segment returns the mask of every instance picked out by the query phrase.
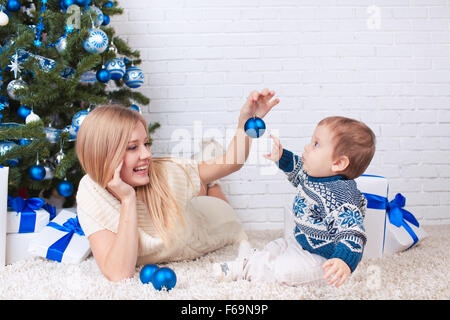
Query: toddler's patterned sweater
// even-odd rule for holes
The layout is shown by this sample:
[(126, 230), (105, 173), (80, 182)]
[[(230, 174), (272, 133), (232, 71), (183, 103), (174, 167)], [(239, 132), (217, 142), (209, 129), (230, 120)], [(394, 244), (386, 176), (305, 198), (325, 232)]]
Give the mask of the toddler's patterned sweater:
[(322, 256), (328, 259), (335, 258), (340, 258), (354, 271), (362, 257), (364, 246), (366, 242), (366, 236), (363, 224), (367, 203), (366, 199), (358, 189), (354, 180), (349, 180), (340, 175), (321, 178), (311, 177), (303, 169), (303, 163), (300, 157), (283, 148), (283, 153), (277, 165), (286, 173), (288, 180), (299, 190), (292, 207), (294, 215), (295, 226), (294, 235), (297, 241), (305, 250)]

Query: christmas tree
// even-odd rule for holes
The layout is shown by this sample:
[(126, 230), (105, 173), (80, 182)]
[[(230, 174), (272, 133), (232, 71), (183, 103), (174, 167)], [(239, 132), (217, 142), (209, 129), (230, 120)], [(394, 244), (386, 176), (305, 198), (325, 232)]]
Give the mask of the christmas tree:
[[(78, 183), (84, 173), (78, 161), (75, 150), (76, 134), (83, 119), (95, 106), (108, 103), (119, 103), (141, 113), (141, 106), (148, 105), (150, 100), (135, 89), (143, 83), (143, 73), (137, 66), (141, 63), (139, 52), (128, 47), (125, 41), (116, 36), (113, 28), (109, 26), (110, 16), (124, 13), (116, 1), (96, 0), (0, 0), (0, 165), (10, 166), (9, 175), (8, 194), (12, 196), (34, 197), (41, 196), (48, 198), (56, 191), (60, 197), (65, 197), (64, 207), (73, 206)], [(156, 123), (149, 126), (150, 133), (154, 131), (160, 124)]]

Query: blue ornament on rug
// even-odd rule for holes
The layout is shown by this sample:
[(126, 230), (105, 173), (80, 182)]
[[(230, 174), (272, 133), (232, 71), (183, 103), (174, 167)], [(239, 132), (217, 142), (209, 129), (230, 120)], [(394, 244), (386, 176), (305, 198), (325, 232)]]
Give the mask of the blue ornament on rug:
[(8, 0), (8, 1), (6, 5), (7, 10), (15, 12), (19, 10), (21, 6), (20, 2), (17, 0)]
[(32, 166), (31, 166), (28, 171), (28, 174), (31, 180), (40, 181), (44, 179), (46, 174), (46, 170), (45, 169), (42, 165), (37, 164)]
[(125, 74), (126, 70), (126, 66), (122, 58), (113, 58), (113, 59), (109, 61), (106, 65), (106, 69), (110, 72), (111, 78), (113, 80), (118, 80), (122, 78)]
[(84, 110), (77, 112), (72, 119), (72, 127), (75, 128), (75, 132), (79, 132), (78, 131), (82, 123), (86, 117), (89, 113), (88, 111)]
[(31, 113), (31, 108), (30, 108), (25, 105), (21, 105), (18, 109), (17, 111), (17, 115), (23, 120), (25, 121), (26, 117)]
[(157, 265), (153, 264), (147, 264), (141, 269), (140, 274), (140, 279), (143, 284), (146, 284), (152, 281), (152, 277), (155, 271), (159, 269), (159, 268)]
[(252, 138), (257, 138), (261, 137), (264, 133), (266, 128), (266, 126), (263, 120), (262, 119), (255, 116), (255, 117), (251, 118), (247, 120), (244, 126), (244, 129), (247, 135)]
[(109, 71), (105, 69), (100, 69), (102, 70), (97, 71), (96, 76), (97, 80), (100, 82), (106, 83), (107, 82), (111, 79), (111, 76)]
[(64, 197), (68, 197), (72, 195), (74, 190), (73, 184), (70, 182), (66, 180), (62, 181), (57, 185), (57, 190), (58, 194)]
[(130, 66), (132, 67), (127, 68), (126, 72), (123, 78), (124, 83), (129, 87), (132, 88), (137, 88), (141, 86), (143, 84), (144, 80), (144, 75), (141, 69), (134, 66)]
[(168, 291), (175, 287), (177, 279), (176, 276), (175, 272), (171, 269), (167, 267), (162, 267), (164, 268), (160, 268), (154, 272), (152, 279), (152, 283), (155, 289), (158, 290), (162, 290), (164, 287)]
[(83, 42), (83, 46), (86, 51), (90, 53), (98, 53), (98, 54), (102, 53), (107, 49), (109, 40), (106, 34), (103, 30), (96, 28), (91, 28), (89, 31), (89, 35), (87, 39)]

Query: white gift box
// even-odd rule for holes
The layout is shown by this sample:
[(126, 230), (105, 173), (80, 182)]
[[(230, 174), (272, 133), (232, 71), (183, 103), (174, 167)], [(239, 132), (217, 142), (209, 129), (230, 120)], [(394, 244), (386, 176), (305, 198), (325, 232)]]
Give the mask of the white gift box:
[(14, 234), (7, 234), (6, 239), (6, 264), (11, 264), (21, 260), (28, 259), (35, 256), (28, 252), (28, 247), (30, 242), (40, 234), (38, 233), (23, 233), (21, 234), (18, 233)]
[(87, 257), (90, 253), (90, 247), (88, 239), (84, 235), (78, 222), (77, 214), (70, 210), (66, 210), (62, 209), (58, 214), (46, 227), (44, 227), (37, 237), (31, 241), (28, 247), (28, 250), (31, 254), (36, 255), (60, 262), (71, 263), (79, 263)]
[[(385, 241), (385, 229), (387, 221), (386, 210), (367, 208), (366, 214), (364, 220), (364, 226), (367, 237), (367, 241), (364, 249), (363, 258), (378, 258), (383, 256)], [(363, 175), (354, 180), (355, 181), (360, 192), (378, 195), (385, 198), (388, 198), (388, 180), (383, 177), (378, 177), (366, 175)]]
[(5, 264), (6, 250), (6, 238), (7, 210), (7, 206), (8, 184), (8, 179), (9, 167), (0, 167), (0, 267), (3, 268)]
[(383, 177), (370, 175), (363, 175), (356, 180), (358, 188), (366, 197), (368, 201), (368, 207), (364, 221), (364, 225), (367, 236), (367, 243), (364, 250), (364, 258), (377, 258), (385, 256), (411, 248), (419, 241), (427, 236), (426, 233), (411, 213), (403, 208), (405, 204), (405, 199), (401, 194), (397, 194), (394, 200), (388, 201), (388, 189), (389, 187), (387, 179)]
[(39, 232), (49, 223), (50, 219), (50, 213), (43, 209), (33, 210), (35, 211), (33, 219), (30, 219), (33, 224), (24, 228), (24, 226), (27, 222), (26, 217), (25, 219), (25, 214), (16, 212), (9, 208), (10, 211), (7, 212), (7, 234), (18, 233), (26, 233)]

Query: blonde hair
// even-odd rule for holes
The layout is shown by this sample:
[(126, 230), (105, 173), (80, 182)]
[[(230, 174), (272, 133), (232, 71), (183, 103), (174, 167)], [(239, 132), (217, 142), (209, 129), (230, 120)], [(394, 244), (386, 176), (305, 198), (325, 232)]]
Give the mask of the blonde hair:
[[(124, 157), (127, 145), (136, 126), (139, 121), (143, 124), (147, 134), (149, 134), (147, 123), (141, 114), (137, 112), (118, 104), (98, 106), (85, 118), (77, 134), (76, 150), (78, 158), (83, 169), (94, 181), (104, 188), (113, 177), (114, 172)], [(162, 157), (158, 158), (151, 158), (148, 170), (149, 184), (136, 187), (136, 197), (144, 202), (156, 231), (167, 246), (178, 234), (172, 232), (176, 226), (179, 218), (184, 224), (182, 213), (179, 208), (167, 182), (162, 166), (165, 161), (170, 161), (170, 157)], [(183, 169), (191, 182), (189, 174), (182, 166), (175, 162)]]
[(349, 165), (341, 174), (345, 176), (349, 179), (354, 179), (362, 175), (369, 165), (374, 155), (375, 151), (376, 138), (374, 133), (367, 125), (362, 122), (357, 120), (339, 116), (333, 116), (322, 119), (318, 124), (318, 126), (323, 125), (327, 126), (331, 131), (333, 136), (332, 139), (335, 146), (333, 154), (334, 158), (345, 155), (349, 158)]

